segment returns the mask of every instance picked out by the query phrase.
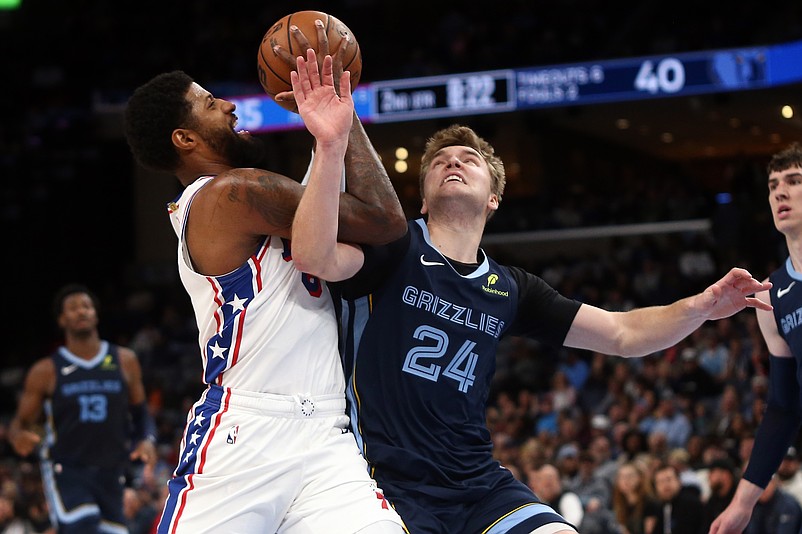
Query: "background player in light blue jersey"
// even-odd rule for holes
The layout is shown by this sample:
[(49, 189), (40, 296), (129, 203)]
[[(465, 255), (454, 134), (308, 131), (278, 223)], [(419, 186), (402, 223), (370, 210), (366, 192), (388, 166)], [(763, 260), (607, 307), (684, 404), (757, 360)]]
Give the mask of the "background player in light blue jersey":
[[(15, 417), (9, 426), (9, 439), (17, 454), (28, 456), (41, 443), (41, 469), (52, 522), (59, 532), (80, 534), (101, 532), (116, 533), (127, 532), (123, 510), (124, 473), (130, 459), (154, 464), (155, 460), (155, 427), (147, 410), (140, 366), (134, 352), (101, 339), (98, 330), (98, 318), (95, 298), (85, 286), (68, 284), (57, 293), (54, 304), (56, 319), (64, 334), (64, 344), (51, 355), (36, 362), (28, 373)], [(44, 442), (35, 430), (44, 413), (46, 431)]]
[(771, 306), (749, 295), (772, 286), (758, 281), (743, 269), (733, 269), (703, 292), (668, 305), (615, 313), (564, 298), (539, 278), (520, 269), (496, 264), (479, 247), (487, 218), (498, 208), (504, 186), (504, 167), (491, 146), (467, 127), (453, 126), (436, 133), (427, 144), (421, 167), (422, 214), (428, 218), (409, 222), (409, 232), (400, 240), (381, 247), (360, 247), (336, 242), (339, 174), (333, 170), (310, 181), (300, 203), (293, 226), (294, 259), (303, 269), (331, 282), (349, 279), (339, 286), (342, 294), (343, 356), (348, 377), (351, 423), (373, 474), (410, 529), (415, 533), (532, 532), (546, 534), (575, 532), (574, 528), (494, 460), (490, 435), (485, 425), (485, 406), (494, 369), (497, 344), (501, 335), (525, 335), (554, 344), (624, 356), (646, 355), (677, 343), (707, 320), (725, 318), (749, 306), (770, 310)]
[(774, 311), (757, 308), (758, 324), (770, 353), (769, 378), (769, 395), (765, 414), (759, 425), (748, 464), (731, 503), (713, 523), (710, 530), (712, 534), (741, 533), (748, 524), (755, 505), (779, 466), (789, 446), (797, 435), (802, 417), (802, 400), (800, 396), (802, 377), (800, 373), (802, 358), (802, 275), (802, 146), (795, 143), (772, 157), (768, 165), (769, 202), (775, 226), (784, 235), (789, 255), (784, 265), (772, 273), (768, 279), (774, 286), (756, 296), (772, 303)]

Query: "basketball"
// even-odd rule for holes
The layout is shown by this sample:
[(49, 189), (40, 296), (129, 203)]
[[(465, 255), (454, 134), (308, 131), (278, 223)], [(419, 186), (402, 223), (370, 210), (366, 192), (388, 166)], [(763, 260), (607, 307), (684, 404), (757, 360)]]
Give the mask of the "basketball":
[[(318, 40), (318, 31), (315, 25), (315, 19), (323, 22), (329, 45), (329, 55), (335, 57), (339, 50), (342, 36), (348, 35), (350, 40), (344, 43), (343, 71), (349, 71), (352, 91), (358, 84), (361, 74), (362, 59), (359, 46), (353, 34), (345, 24), (334, 16), (318, 11), (299, 11), (283, 17), (271, 26), (265, 34), (259, 47), (257, 62), (259, 81), (265, 92), (273, 99), (279, 93), (292, 90), (290, 78), (290, 72), (295, 69), (295, 65), (290, 66), (273, 48), (278, 45), (295, 57), (305, 54), (291, 33), (290, 27), (296, 25), (308, 40), (311, 47), (315, 49), (319, 62), (323, 60)], [(284, 103), (276, 102), (289, 111), (297, 111), (294, 101)]]

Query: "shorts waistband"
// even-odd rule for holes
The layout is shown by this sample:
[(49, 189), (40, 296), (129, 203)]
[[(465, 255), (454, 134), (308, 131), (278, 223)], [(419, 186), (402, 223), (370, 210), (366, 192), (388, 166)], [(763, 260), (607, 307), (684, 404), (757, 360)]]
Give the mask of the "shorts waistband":
[(346, 403), (344, 394), (310, 395), (284, 395), (247, 391), (215, 385), (209, 385), (206, 394), (206, 400), (214, 402), (226, 402), (229, 406), (250, 409), (273, 415), (304, 418), (338, 415), (345, 415)]

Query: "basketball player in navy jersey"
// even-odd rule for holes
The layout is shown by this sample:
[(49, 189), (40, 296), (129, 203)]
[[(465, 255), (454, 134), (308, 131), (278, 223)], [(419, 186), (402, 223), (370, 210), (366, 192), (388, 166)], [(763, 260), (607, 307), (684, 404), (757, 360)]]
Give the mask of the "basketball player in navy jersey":
[[(235, 105), (215, 97), (181, 71), (158, 75), (135, 91), (126, 108), (126, 135), (136, 159), (147, 167), (176, 175), (185, 189), (167, 208), (177, 237), (177, 261), (180, 278), (191, 299), (199, 332), (199, 350), (206, 389), (189, 411), (177, 467), (173, 473), (157, 532), (162, 533), (224, 532), (302, 534), (317, 532), (352, 534), (401, 534), (404, 525), (369, 475), (346, 417), (345, 383), (338, 351), (338, 324), (326, 284), (296, 268), (289, 240), (294, 214), (304, 188), (299, 182), (273, 172), (251, 168), (262, 141), (236, 130)], [(384, 169), (355, 115), (346, 74), (342, 104), (348, 119), (341, 152), (332, 160), (324, 131), (310, 170), (311, 176), (334, 167), (342, 178), (344, 156), (350, 192), (344, 193), (339, 218), (340, 239), (376, 244), (396, 239), (405, 232), (404, 214)], [(323, 85), (314, 59), (315, 94), (321, 106), (337, 97), (334, 84), (334, 60), (326, 55)]]
[(734, 269), (703, 292), (670, 305), (614, 313), (564, 298), (539, 278), (520, 269), (497, 264), (479, 248), (486, 221), (498, 207), (504, 187), (504, 166), (490, 145), (467, 127), (453, 126), (436, 133), (427, 143), (421, 166), (422, 214), (428, 218), (410, 221), (406, 236), (383, 247), (360, 247), (336, 242), (337, 176), (330, 173), (328, 181), (310, 181), (299, 206), (293, 229), (294, 259), (304, 270), (330, 281), (341, 281), (343, 342), (351, 424), (377, 482), (413, 533), (568, 533), (576, 530), (493, 459), (490, 434), (485, 425), (485, 406), (494, 369), (498, 338), (507, 335), (524, 335), (554, 344), (630, 357), (649, 354), (677, 343), (707, 320), (730, 316), (750, 305), (768, 311), (771, 306), (749, 295), (772, 286), (754, 279), (744, 269)]
[[(41, 470), (52, 523), (60, 533), (127, 533), (123, 511), (124, 471), (132, 459), (155, 464), (155, 428), (146, 406), (140, 366), (133, 350), (107, 342), (99, 337), (96, 299), (85, 286), (67, 285), (55, 297), (55, 317), (64, 334), (64, 345), (51, 355), (36, 362), (28, 373), (16, 415), (9, 427), (9, 439), (17, 454), (28, 457), (40, 444)], [(44, 410), (45, 417), (44, 441), (35, 430)]]
[(746, 469), (730, 504), (712, 524), (710, 534), (741, 533), (748, 524), (754, 507), (796, 436), (802, 421), (802, 400), (800, 396), (802, 375), (802, 146), (796, 143), (773, 156), (768, 165), (768, 180), (769, 202), (775, 226), (784, 236), (789, 255), (783, 266), (769, 275), (772, 289), (757, 293), (757, 297), (771, 302), (774, 312), (760, 308), (756, 310), (759, 327), (770, 353), (769, 378), (770, 385), (766, 411), (757, 431), (753, 447)]

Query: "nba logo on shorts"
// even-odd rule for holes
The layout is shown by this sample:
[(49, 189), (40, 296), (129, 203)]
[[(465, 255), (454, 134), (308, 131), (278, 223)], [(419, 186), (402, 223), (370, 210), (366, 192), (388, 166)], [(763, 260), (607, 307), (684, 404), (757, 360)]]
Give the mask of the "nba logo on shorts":
[(234, 425), (229, 428), (227, 439), (227, 443), (230, 444), (235, 444), (237, 439), (239, 427), (239, 425)]

